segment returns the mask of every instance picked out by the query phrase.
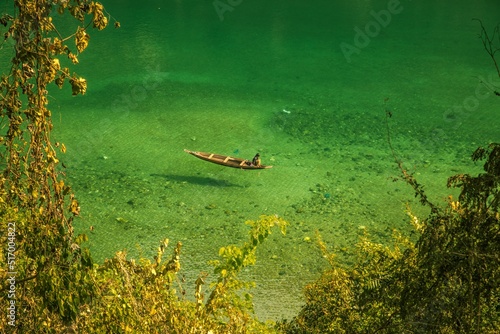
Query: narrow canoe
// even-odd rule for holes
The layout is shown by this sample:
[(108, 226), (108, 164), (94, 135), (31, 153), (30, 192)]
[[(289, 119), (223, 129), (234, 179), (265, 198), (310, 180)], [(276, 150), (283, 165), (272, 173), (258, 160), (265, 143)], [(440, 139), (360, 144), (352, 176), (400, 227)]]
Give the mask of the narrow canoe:
[(262, 165), (258, 166), (252, 165), (251, 161), (244, 159), (231, 157), (229, 156), (203, 152), (189, 151), (191, 150), (184, 149), (184, 151), (200, 159), (211, 162), (217, 164), (229, 167), (243, 169), (268, 169), (273, 167), (271, 166), (266, 166)]

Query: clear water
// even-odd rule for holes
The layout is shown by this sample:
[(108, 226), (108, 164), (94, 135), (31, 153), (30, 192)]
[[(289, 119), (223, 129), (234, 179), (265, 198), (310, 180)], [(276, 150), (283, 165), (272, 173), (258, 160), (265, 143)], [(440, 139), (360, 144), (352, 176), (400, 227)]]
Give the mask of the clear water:
[[(211, 271), (206, 261), (217, 258), (218, 247), (245, 241), (247, 229), (243, 222), (263, 214), (279, 214), (291, 223), (286, 238), (274, 233), (258, 252), (258, 265), (245, 271), (244, 276), (257, 282), (254, 301), (257, 314), (262, 320), (293, 316), (300, 306), (302, 289), (327, 266), (313, 242), (316, 230), (341, 256), (355, 241), (365, 226), (376, 241), (389, 242), (392, 229), (410, 230), (404, 206), (410, 201), (417, 213), (426, 214), (413, 199), (413, 192), (401, 182), (392, 182), (398, 174), (386, 138), (384, 98), (394, 117), (390, 118), (392, 142), (405, 166), (413, 171), (434, 201), (441, 204), (452, 191), (445, 188), (446, 177), (458, 173), (479, 171), (467, 157), (477, 146), (499, 140), (499, 98), (486, 91), (480, 80), (500, 87), (500, 80), (478, 37), (479, 24), (471, 19), (479, 17), (490, 31), (499, 22), (500, 2), (491, 0), (461, 1), (352, 1), (234, 1), (220, 17), (212, 1), (104, 1), (107, 10), (123, 27), (90, 32), (92, 38), (75, 71), (87, 78), (89, 86), (86, 96), (71, 97), (70, 88), (50, 91), (55, 127), (54, 139), (65, 143), (68, 151), (63, 157), (67, 175), (82, 206), (82, 217), (76, 221), (76, 231), (89, 233), (91, 251), (99, 262), (126, 248), (131, 257), (152, 257), (161, 238), (184, 242), (183, 271), (189, 292), (199, 271)], [(264, 163), (275, 166), (268, 171), (241, 171), (204, 162), (183, 152), (183, 148), (251, 158), (259, 151)]]

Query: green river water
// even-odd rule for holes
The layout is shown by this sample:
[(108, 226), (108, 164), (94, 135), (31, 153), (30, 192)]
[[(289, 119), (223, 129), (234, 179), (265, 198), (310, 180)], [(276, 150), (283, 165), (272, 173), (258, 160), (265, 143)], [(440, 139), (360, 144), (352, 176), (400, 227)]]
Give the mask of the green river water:
[[(394, 228), (410, 233), (406, 202), (423, 217), (427, 212), (415, 201), (413, 191), (402, 182), (392, 182), (398, 173), (387, 139), (385, 107), (393, 114), (390, 120), (392, 144), (407, 168), (424, 184), (431, 199), (439, 204), (455, 192), (445, 188), (448, 175), (478, 171), (469, 158), (477, 146), (500, 140), (499, 100), (486, 87), (500, 87), (500, 79), (478, 36), (481, 27), (473, 18), (481, 19), (489, 31), (500, 22), (500, 2), (491, 0), (395, 1), (343, 0), (339, 1), (189, 0), (102, 1), (108, 12), (122, 25), (118, 30), (111, 26), (101, 32), (92, 31), (88, 50), (80, 55), (80, 65), (72, 69), (89, 81), (87, 95), (71, 97), (70, 87), (52, 88), (49, 107), (54, 114), (54, 140), (65, 143), (68, 152), (60, 157), (66, 166), (66, 174), (81, 205), (81, 217), (75, 221), (75, 231), (88, 233), (90, 250), (99, 263), (124, 248), (134, 258), (141, 256), (152, 258), (161, 239), (183, 242), (182, 271), (189, 294), (200, 271), (212, 272), (206, 261), (217, 258), (219, 247), (244, 241), (247, 234), (246, 220), (254, 220), (264, 213), (282, 216), (290, 223), (286, 237), (276, 231), (257, 252), (257, 266), (246, 269), (242, 276), (257, 283), (253, 292), (256, 312), (261, 320), (291, 317), (301, 306), (303, 286), (315, 279), (327, 265), (314, 243), (316, 230), (330, 247), (345, 256), (365, 227), (376, 241), (388, 243)], [(246, 171), (209, 164), (185, 153), (183, 149), (211, 152), (251, 159), (259, 151), (269, 170)], [(2, 60), (9, 50), (4, 47)]]

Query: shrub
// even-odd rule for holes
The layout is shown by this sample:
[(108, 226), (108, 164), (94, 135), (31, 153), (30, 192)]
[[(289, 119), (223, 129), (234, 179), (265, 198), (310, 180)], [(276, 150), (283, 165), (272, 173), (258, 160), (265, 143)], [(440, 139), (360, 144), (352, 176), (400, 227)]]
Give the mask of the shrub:
[(356, 261), (351, 267), (345, 268), (334, 261), (334, 255), (327, 252), (324, 243), (319, 242), (324, 254), (329, 260), (332, 268), (326, 271), (319, 280), (306, 288), (306, 304), (297, 316), (290, 322), (282, 322), (278, 327), (288, 333), (497, 333), (500, 329), (500, 218), (500, 144), (492, 144), (486, 149), (480, 148), (471, 156), (474, 161), (485, 160), (484, 172), (475, 177), (467, 174), (456, 175), (448, 179), (448, 187), (458, 187), (462, 190), (457, 200), (450, 197), (446, 208), (441, 208), (429, 202), (422, 188), (411, 175), (402, 169), (404, 179), (412, 186), (424, 205), (431, 206), (431, 215), (422, 222), (409, 212), (413, 226), (421, 235), (415, 244), (395, 231), (393, 248), (370, 242), (366, 232), (357, 246)]

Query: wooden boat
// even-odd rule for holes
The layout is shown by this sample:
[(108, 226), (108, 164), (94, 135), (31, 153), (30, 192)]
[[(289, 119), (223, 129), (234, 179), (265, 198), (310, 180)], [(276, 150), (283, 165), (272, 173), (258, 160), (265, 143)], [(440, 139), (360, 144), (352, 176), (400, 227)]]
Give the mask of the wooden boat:
[(258, 166), (252, 164), (249, 160), (222, 155), (210, 153), (202, 152), (191, 151), (184, 148), (184, 151), (200, 159), (217, 164), (229, 167), (243, 169), (268, 169), (273, 167), (271, 166), (266, 166), (262, 165)]

